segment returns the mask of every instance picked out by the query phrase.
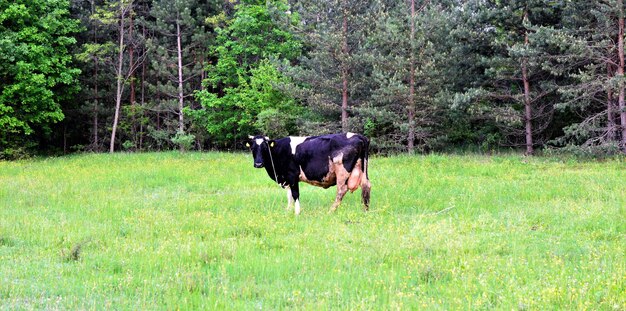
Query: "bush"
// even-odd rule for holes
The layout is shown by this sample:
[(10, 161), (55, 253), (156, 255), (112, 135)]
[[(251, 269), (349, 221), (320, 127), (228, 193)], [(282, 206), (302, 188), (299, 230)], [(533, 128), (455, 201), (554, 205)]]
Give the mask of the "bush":
[(274, 108), (270, 108), (262, 111), (257, 115), (257, 119), (255, 123), (255, 127), (257, 128), (265, 135), (273, 138), (286, 136), (290, 134), (295, 132), (296, 126), (295, 117), (288, 114), (280, 111)]
[(571, 157), (585, 159), (603, 159), (615, 156), (622, 154), (618, 144), (616, 143), (605, 143), (607, 144), (596, 145), (592, 145), (582, 146), (570, 144), (560, 148), (546, 148), (542, 153), (547, 156), (551, 156), (564, 157), (562, 156)]
[(123, 149), (129, 151), (133, 149), (135, 149), (135, 143), (129, 140), (125, 140), (122, 145)]
[(191, 134), (186, 134), (182, 131), (178, 131), (175, 136), (170, 139), (172, 143), (173, 143), (180, 147), (181, 151), (190, 150), (193, 145), (195, 141), (195, 135)]
[(25, 147), (17, 147), (13, 148), (6, 148), (2, 150), (0, 150), (0, 160), (15, 160), (24, 159), (30, 157), (30, 154)]

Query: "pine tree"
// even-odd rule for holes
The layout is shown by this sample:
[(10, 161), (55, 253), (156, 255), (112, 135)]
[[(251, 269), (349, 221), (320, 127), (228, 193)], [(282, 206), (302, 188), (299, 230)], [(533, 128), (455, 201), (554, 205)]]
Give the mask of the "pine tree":
[(564, 26), (560, 29), (554, 29), (545, 35), (555, 44), (562, 47), (560, 54), (552, 57), (557, 60), (544, 65), (570, 81), (558, 90), (563, 96), (563, 100), (557, 107), (562, 111), (570, 111), (579, 117), (568, 122), (564, 128), (565, 135), (553, 141), (556, 146), (582, 147), (596, 149), (603, 153), (612, 152), (620, 148), (624, 150), (626, 134), (623, 132), (626, 115), (623, 110), (624, 102), (623, 70), (624, 66), (623, 35), (623, 0), (614, 0), (601, 3), (591, 2), (568, 2), (564, 10)]
[(330, 1), (305, 0), (294, 3), (294, 7), (301, 16), (301, 23), (296, 30), (306, 43), (307, 54), (300, 59), (297, 67), (293, 67), (288, 73), (296, 82), (290, 90), (290, 94), (297, 97), (306, 104), (316, 117), (312, 125), (305, 126), (310, 134), (351, 130), (362, 131), (363, 127), (358, 120), (350, 123), (350, 117), (356, 113), (356, 108), (370, 96), (370, 90), (367, 79), (370, 69), (364, 62), (363, 51), (367, 33), (372, 24), (372, 19), (366, 14), (373, 1), (339, 0)]
[(447, 14), (445, 6), (424, 1), (406, 3), (393, 1), (380, 1), (371, 14), (375, 15), (375, 28), (368, 37), (366, 48), (368, 53), (366, 58), (372, 69), (373, 90), (367, 106), (360, 109), (364, 117), (366, 135), (376, 138), (374, 146), (383, 149), (392, 149), (407, 150), (413, 154), (416, 142), (420, 149), (429, 148), (429, 140), (434, 136), (436, 112), (442, 112), (437, 99), (441, 91), (440, 66), (443, 60), (439, 55), (444, 49), (440, 39), (446, 36), (447, 31), (445, 24)]
[(185, 107), (190, 105), (188, 100), (193, 100), (193, 92), (199, 89), (204, 64), (201, 60), (207, 52), (207, 48), (210, 43), (210, 37), (206, 28), (204, 18), (215, 10), (215, 3), (193, 0), (157, 0), (153, 2), (150, 15), (156, 21), (150, 25), (150, 29), (156, 34), (149, 42), (149, 46), (154, 50), (151, 61), (151, 66), (156, 77), (157, 84), (153, 84), (153, 89), (160, 99), (155, 102), (157, 109), (175, 116), (176, 120), (175, 134), (171, 139), (182, 149), (189, 148), (195, 136), (186, 133), (186, 124), (183, 111)]
[(535, 30), (542, 27), (553, 27), (560, 22), (559, 13), (563, 4), (557, 1), (535, 0), (533, 1), (514, 1), (489, 3), (483, 6), (481, 1), (470, 1), (465, 4), (464, 13), (468, 14), (466, 27), (470, 26), (472, 34), (486, 39), (486, 45), (478, 52), (485, 67), (485, 77), (483, 83), (466, 92), (475, 98), (472, 109), (485, 117), (493, 119), (504, 135), (510, 137), (513, 144), (521, 137), (527, 154), (533, 155), (538, 136), (549, 126), (552, 117), (554, 100), (553, 96), (556, 92), (555, 77), (541, 66), (542, 55), (547, 53), (540, 48), (543, 44), (542, 39)]

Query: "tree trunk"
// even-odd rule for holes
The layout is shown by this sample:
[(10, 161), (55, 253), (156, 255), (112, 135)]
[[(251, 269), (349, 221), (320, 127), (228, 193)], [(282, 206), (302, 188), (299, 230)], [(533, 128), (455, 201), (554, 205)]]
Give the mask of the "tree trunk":
[(414, 151), (415, 129), (415, 62), (414, 55), (415, 19), (415, 0), (411, 0), (410, 34), (410, 53), (409, 92), (408, 115), (409, 128), (408, 131), (408, 152), (413, 155)]
[(524, 94), (525, 116), (525, 128), (526, 150), (526, 155), (532, 155), (534, 152), (533, 146), (532, 127), (532, 112), (530, 100), (529, 95), (530, 89), (529, 82), (527, 76), (527, 69), (525, 61), (522, 66), (522, 72), (524, 88)]
[[(140, 86), (140, 104), (141, 106), (142, 120), (145, 116), (145, 109), (144, 111), (145, 103), (145, 86), (146, 64), (145, 59), (142, 63), (141, 83)], [(140, 121), (139, 126), (139, 150), (143, 150), (143, 121)], [(146, 38), (146, 27), (144, 22), (142, 28), (143, 38)], [(144, 56), (146, 53), (145, 44), (142, 49)]]
[(65, 122), (63, 122), (63, 153), (66, 154), (67, 154), (67, 123)]
[[(177, 29), (177, 48), (178, 70), (178, 89), (179, 119), (178, 130), (181, 134), (184, 133), (184, 119), (183, 110), (184, 106), (183, 83), (182, 60), (181, 30), (180, 32), (180, 20), (179, 13), (177, 13), (176, 25)], [(183, 148), (181, 145), (181, 149)]]
[[(94, 74), (93, 78), (94, 84), (94, 96), (93, 119), (93, 147), (92, 145), (93, 150), (100, 151), (99, 145), (98, 128), (98, 117), (99, 111), (98, 104), (99, 106), (98, 81), (98, 77), (99, 71), (98, 73), (99, 60), (97, 56), (94, 59)], [(93, 29), (93, 36), (94, 44), (97, 44), (97, 28), (94, 24)], [(91, 0), (91, 15), (95, 14), (95, 5), (94, 0)]]
[(121, 102), (122, 95), (123, 91), (122, 79), (123, 56), (124, 40), (124, 31), (125, 9), (124, 4), (120, 2), (120, 7), (121, 15), (120, 19), (119, 38), (118, 65), (117, 63), (117, 76), (116, 99), (116, 104), (111, 137), (110, 147), (109, 152), (112, 153), (114, 152), (115, 139), (116, 133), (119, 117)]
[(348, 129), (348, 67), (347, 63), (348, 49), (348, 30), (347, 15), (344, 10), (342, 30), (343, 35), (342, 50), (342, 62), (341, 66), (342, 82), (342, 102), (341, 117), (342, 131), (347, 133)]
[[(607, 93), (607, 139), (611, 142), (615, 142), (617, 137), (616, 133), (615, 114), (613, 100), (614, 100), (613, 95), (613, 90), (610, 88), (608, 88)], [(611, 79), (614, 73), (614, 69), (608, 61), (607, 63), (607, 79)]]
[[(130, 99), (130, 103), (133, 107), (137, 99), (136, 98), (135, 84), (134, 77), (134, 70), (130, 73), (130, 95), (129, 93)], [(132, 44), (130, 44), (129, 47), (129, 58), (130, 68), (134, 68), (134, 48)], [(132, 16), (130, 20), (129, 31), (129, 40), (133, 41), (132, 40), (133, 32), (134, 25), (133, 24), (133, 20)]]
[(137, 130), (135, 112), (136, 95), (134, 74), (135, 76), (134, 67), (135, 69), (134, 58), (135, 51), (132, 42), (133, 38), (134, 22), (132, 11), (131, 11), (129, 23), (129, 39), (131, 43), (129, 46), (129, 62), (131, 70), (129, 73), (130, 83), (130, 104), (132, 108), (131, 111), (131, 135), (135, 144), (136, 142), (136, 136)]
[(200, 60), (201, 66), (200, 83), (200, 90), (204, 91), (204, 84), (202, 83), (206, 78), (206, 68), (205, 64), (204, 53), (201, 53)]
[(619, 68), (618, 66), (617, 74), (619, 81), (619, 92), (618, 103), (620, 116), (621, 134), (621, 147), (623, 152), (626, 153), (626, 116), (625, 101), (624, 74), (624, 24), (623, 5), (622, 0), (618, 1), (619, 17), (618, 26), (619, 24), (618, 38)]
[(93, 125), (94, 134), (93, 143), (93, 148), (98, 151), (100, 151), (99, 143), (98, 130), (98, 117), (99, 111), (98, 104), (99, 106), (98, 89), (98, 59), (96, 56), (95, 60), (94, 77), (95, 84), (94, 82), (94, 94), (95, 102), (94, 100), (93, 118), (94, 116)]
[[(528, 78), (527, 69), (527, 58), (524, 57), (522, 60), (522, 77), (524, 88), (524, 95), (525, 117), (525, 128), (526, 150), (526, 155), (531, 155), (534, 153), (532, 131), (532, 113), (530, 97), (530, 86)], [(527, 47), (529, 43), (528, 34), (529, 33), (525, 32), (524, 42)], [(525, 13), (525, 20), (528, 13)]]

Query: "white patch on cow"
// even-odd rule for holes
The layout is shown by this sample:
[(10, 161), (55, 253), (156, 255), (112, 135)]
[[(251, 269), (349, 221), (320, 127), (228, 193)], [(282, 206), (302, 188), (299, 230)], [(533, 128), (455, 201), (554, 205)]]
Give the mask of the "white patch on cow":
[(295, 214), (298, 215), (300, 214), (300, 204), (299, 199), (296, 199), (295, 202)]
[(347, 131), (346, 136), (348, 139), (354, 136), (355, 135), (357, 134), (350, 132), (348, 132)]
[(262, 144), (264, 140), (260, 138), (258, 139), (257, 139), (254, 141), (258, 144), (256, 145), (261, 145)]
[(290, 136), (290, 144), (293, 156), (294, 155), (296, 154), (296, 147), (303, 142), (308, 137), (302, 137)]
[(289, 187), (285, 190), (287, 190), (287, 196), (288, 202), (287, 209), (288, 211), (291, 207), (293, 203), (293, 198), (292, 193), (290, 188)]
[(300, 172), (299, 176), (299, 180), (304, 181), (308, 180), (301, 166), (299, 166)]
[(336, 164), (341, 164), (342, 162), (343, 157), (343, 153), (340, 153), (338, 154), (334, 157), (332, 158), (332, 162)]

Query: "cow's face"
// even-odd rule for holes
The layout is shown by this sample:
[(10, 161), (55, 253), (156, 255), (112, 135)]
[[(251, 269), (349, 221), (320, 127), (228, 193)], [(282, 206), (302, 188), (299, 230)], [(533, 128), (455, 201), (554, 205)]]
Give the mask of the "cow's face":
[(254, 168), (260, 168), (264, 167), (264, 162), (262, 154), (267, 152), (270, 142), (269, 138), (264, 136), (256, 135), (258, 136), (249, 136), (249, 140), (246, 144), (251, 150), (254, 161)]

